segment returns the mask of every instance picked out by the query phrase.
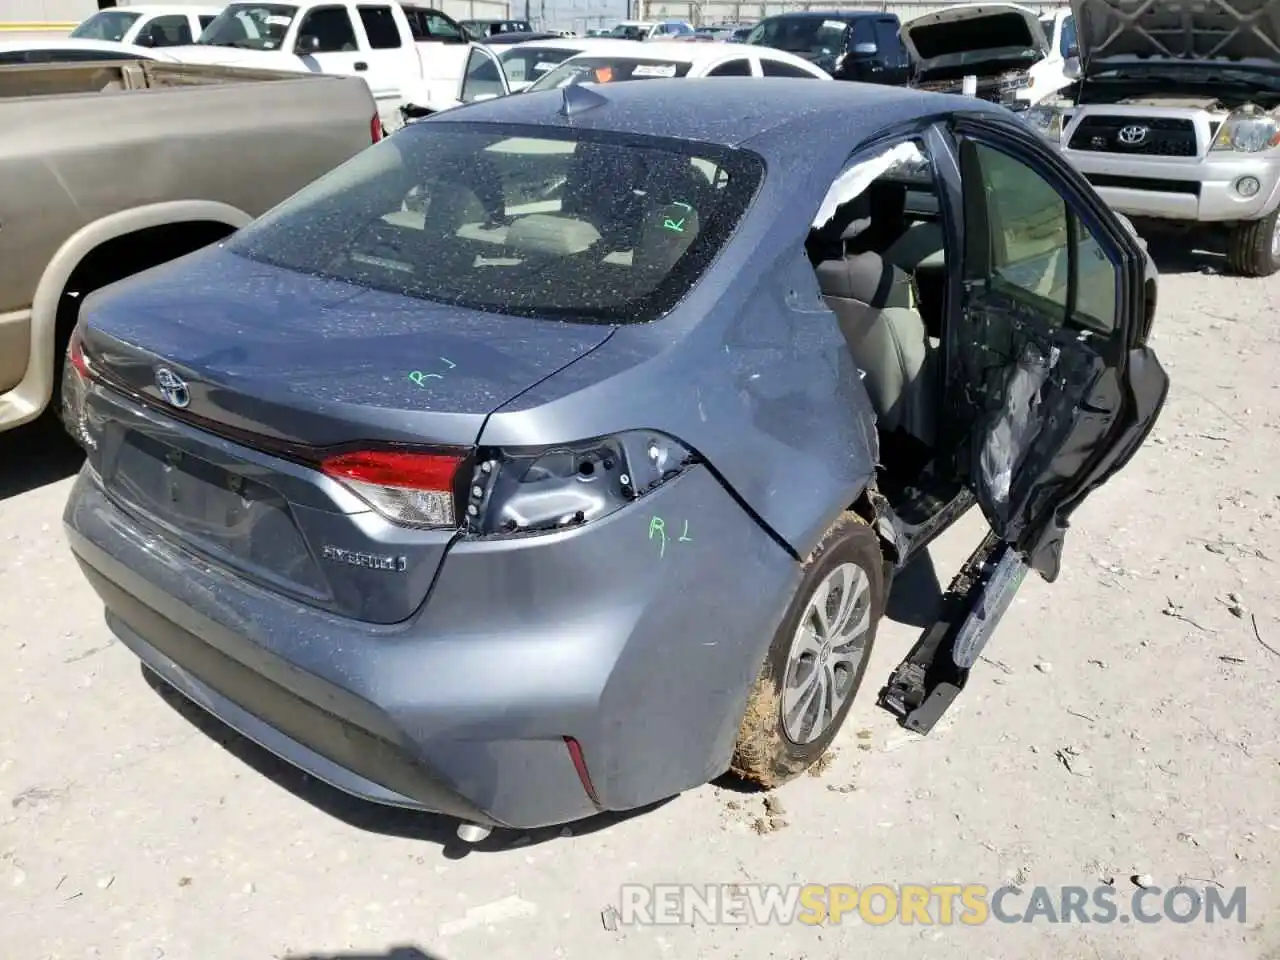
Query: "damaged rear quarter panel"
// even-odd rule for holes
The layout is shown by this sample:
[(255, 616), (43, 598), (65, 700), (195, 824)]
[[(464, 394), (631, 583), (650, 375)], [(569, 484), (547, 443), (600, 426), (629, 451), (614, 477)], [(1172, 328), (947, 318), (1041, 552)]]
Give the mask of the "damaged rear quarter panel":
[[(874, 412), (836, 319), (821, 297), (816, 276), (802, 249), (810, 220), (847, 152), (832, 152), (833, 162), (799, 185), (780, 177), (769, 178), (737, 235), (689, 296), (668, 316), (647, 325), (621, 326), (606, 343), (498, 410), (488, 419), (479, 441), (484, 446), (535, 446), (569, 442), (636, 429), (662, 430), (696, 451), (725, 483), (799, 559), (808, 555), (837, 516), (851, 505), (872, 480), (878, 454)], [(783, 168), (813, 163), (812, 158), (795, 156)]]
[[(430, 761), (508, 823), (530, 823), (529, 797), (519, 776), (500, 775), (502, 744), (574, 736), (581, 745), (600, 802), (606, 809), (631, 809), (700, 785), (726, 771), (750, 689), (801, 574), (801, 565), (744, 512), (706, 467), (697, 465), (640, 500), (592, 524), (558, 534), (459, 541), (452, 549), (414, 633), (453, 648), (431, 672), (432, 701), (407, 710), (401, 719), (412, 738), (430, 752)], [(482, 629), (476, 626), (475, 610), (485, 610)]]

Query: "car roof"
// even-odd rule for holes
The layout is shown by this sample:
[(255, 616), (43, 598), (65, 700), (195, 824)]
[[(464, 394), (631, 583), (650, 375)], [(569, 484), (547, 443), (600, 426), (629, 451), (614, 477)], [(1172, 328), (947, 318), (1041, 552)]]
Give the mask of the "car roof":
[(578, 48), (580, 53), (589, 53), (596, 50), (607, 51), (634, 49), (641, 52), (653, 44), (620, 38), (596, 37), (548, 37), (511, 45), (510, 49), (541, 48), (563, 49)]
[(0, 40), (0, 52), (16, 52), (42, 50), (82, 50), (102, 52), (121, 52), (134, 54), (145, 59), (163, 59), (168, 56), (161, 49), (146, 48), (134, 45), (102, 40), (65, 37), (61, 38), (46, 38), (23, 40)]
[(207, 5), (167, 4), (145, 4), (139, 5), (131, 4), (127, 6), (112, 7), (97, 11), (95, 13), (111, 12), (136, 13), (144, 16), (190, 14), (204, 15), (221, 13), (224, 7)]
[[(560, 113), (567, 88), (490, 99), (443, 112), (419, 123), (460, 122), (524, 124), (579, 128), (666, 137), (736, 147), (747, 144), (767, 155), (770, 149), (783, 150), (798, 142), (812, 145), (814, 151), (825, 149), (845, 151), (891, 124), (950, 111), (983, 112), (1006, 117), (1007, 109), (971, 97), (939, 94), (888, 85), (853, 83), (816, 83), (806, 78), (722, 78), (700, 79), (659, 79), (594, 86), (589, 89), (603, 100), (600, 106), (566, 118)], [(761, 83), (770, 84), (768, 97), (761, 96)]]
[[(788, 52), (762, 47), (744, 48), (743, 44), (734, 44), (718, 41), (696, 43), (674, 40), (655, 40), (645, 42), (629, 41), (628, 52), (622, 55), (643, 59), (659, 59), (673, 62), (697, 65), (713, 61), (729, 55), (756, 56), (787, 63), (807, 63), (801, 58)], [(593, 50), (584, 50), (579, 56), (593, 55)], [(614, 48), (607, 52), (614, 53)]]
[(765, 18), (769, 20), (784, 19), (816, 19), (846, 21), (870, 17), (888, 17), (893, 15), (886, 12), (862, 10), (834, 10), (830, 11), (810, 10), (803, 11), (790, 11), (772, 15)]

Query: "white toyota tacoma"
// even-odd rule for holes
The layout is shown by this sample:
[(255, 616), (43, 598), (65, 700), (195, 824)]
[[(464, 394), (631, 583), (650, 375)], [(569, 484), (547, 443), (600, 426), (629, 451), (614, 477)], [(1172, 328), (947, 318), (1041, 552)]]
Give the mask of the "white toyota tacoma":
[(1229, 270), (1244, 276), (1268, 276), (1280, 270), (1280, 0), (1215, 0), (1210, 4), (1163, 0), (1072, 0), (1080, 59), (1080, 76), (1061, 103), (1037, 105), (1022, 116), (1056, 144), (1113, 208), (1138, 222), (1153, 221), (1206, 235), (1216, 232), (1225, 236)]

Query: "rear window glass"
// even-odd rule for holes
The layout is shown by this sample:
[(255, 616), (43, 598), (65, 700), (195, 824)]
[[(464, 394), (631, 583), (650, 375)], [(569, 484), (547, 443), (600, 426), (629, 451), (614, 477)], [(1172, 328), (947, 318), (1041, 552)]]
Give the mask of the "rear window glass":
[(563, 63), (554, 70), (539, 78), (529, 91), (558, 88), (571, 85), (608, 83), (632, 80), (683, 77), (687, 75), (691, 67), (691, 63), (666, 60), (610, 56), (579, 56)]
[(844, 47), (844, 38), (850, 24), (839, 19), (826, 19), (816, 16), (805, 16), (789, 17), (784, 16), (765, 20), (756, 26), (747, 39), (748, 44), (765, 46), (799, 54), (826, 55), (840, 52)]
[(569, 48), (529, 47), (519, 45), (504, 51), (498, 56), (509, 83), (531, 83), (553, 70), (565, 60), (580, 51)]
[(597, 132), (433, 121), (409, 126), (364, 151), (233, 236), (226, 248), (240, 255), (283, 268), (428, 300), (516, 316), (604, 323), (645, 322), (664, 314), (694, 286), (741, 219), (764, 173), (763, 161), (754, 153), (689, 142)]

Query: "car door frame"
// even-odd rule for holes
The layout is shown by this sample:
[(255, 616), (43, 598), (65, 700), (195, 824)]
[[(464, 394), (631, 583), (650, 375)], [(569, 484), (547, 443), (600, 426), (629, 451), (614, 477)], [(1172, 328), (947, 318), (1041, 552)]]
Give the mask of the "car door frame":
[[(301, 10), (295, 18), (295, 25), (290, 26), (289, 52), (296, 56), (310, 72), (349, 76), (364, 76), (368, 68), (366, 57), (368, 51), (361, 46), (365, 33), (354, 4), (345, 0), (331, 0)], [(347, 17), (356, 46), (356, 51), (335, 51), (301, 52), (299, 46), (303, 32), (302, 28), (320, 10), (341, 9)]]
[[(357, 44), (363, 56), (364, 70), (359, 72), (364, 78), (382, 114), (384, 105), (398, 105), (402, 96), (406, 80), (418, 74), (419, 57), (412, 35), (396, 16), (395, 4), (390, 0), (356, 0), (349, 5), (349, 11), (357, 36)], [(398, 47), (374, 48), (361, 12), (362, 8), (387, 9), (399, 43)]]
[[(1034, 516), (1023, 517), (1017, 535), (1009, 539), (1031, 567), (1052, 583), (1059, 573), (1062, 546), (1071, 513), (1095, 490), (1126, 463), (1152, 429), (1167, 396), (1168, 379), (1146, 342), (1145, 256), (1135, 235), (1114, 218), (1083, 176), (1032, 132), (1020, 126), (1016, 120), (985, 112), (955, 113), (948, 126), (957, 172), (963, 170), (962, 141), (981, 143), (1016, 160), (1049, 183), (1063, 200), (1066, 209), (1104, 251), (1117, 269), (1117, 310), (1115, 327), (1100, 353), (1117, 381), (1117, 406), (1104, 421), (1105, 410), (1093, 410), (1103, 428), (1091, 438), (1078, 436), (1083, 428), (1075, 426), (1043, 466), (1042, 475), (1051, 477), (1070, 436), (1073, 450), (1088, 449), (1078, 465), (1065, 478), (1060, 490), (1039, 501)], [(963, 175), (958, 179), (962, 193), (964, 235), (962, 239), (961, 299), (949, 316), (958, 319), (970, 306), (978, 285), (969, 278), (970, 252), (974, 239), (972, 219), (973, 188)], [(959, 347), (955, 323), (946, 330), (944, 394), (950, 402), (956, 398)], [(1064, 313), (1069, 321), (1077, 277), (1075, 259), (1078, 236), (1068, 235), (1069, 290)], [(987, 236), (984, 202), (982, 236)], [(1004, 538), (1007, 531), (995, 530)]]
[[(473, 44), (469, 51), (463, 67), (463, 74), (458, 84), (456, 99), (459, 105), (466, 105), (468, 101), (464, 99), (467, 83), (470, 73), (469, 68), (471, 57), (478, 53), (487, 58), (492, 62), (499, 78), (503, 92), (500, 96), (509, 96), (511, 92), (510, 82), (506, 75), (500, 58), (488, 46), (481, 44)], [(497, 99), (497, 96), (484, 99)], [(484, 102), (483, 99), (471, 102)]]
[[(702, 77), (709, 78), (713, 77), (713, 71), (729, 63), (741, 60), (746, 60), (749, 73), (746, 75), (753, 78), (761, 76), (759, 65), (752, 57), (734, 52), (725, 55), (714, 62), (697, 67), (698, 72), (695, 76), (692, 70), (688, 76), (692, 78)], [(727, 76), (741, 76), (732, 74)]]

